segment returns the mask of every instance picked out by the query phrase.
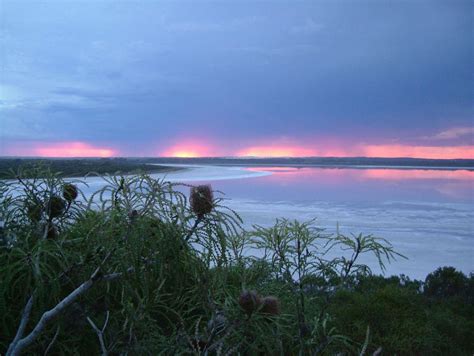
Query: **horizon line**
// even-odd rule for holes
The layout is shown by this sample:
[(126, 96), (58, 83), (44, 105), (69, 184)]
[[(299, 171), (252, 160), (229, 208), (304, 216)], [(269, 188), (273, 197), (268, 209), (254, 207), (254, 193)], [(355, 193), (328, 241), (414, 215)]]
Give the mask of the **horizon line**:
[(448, 161), (458, 160), (469, 161), (474, 161), (474, 158), (435, 158), (413, 157), (387, 157), (379, 156), (375, 157), (371, 156), (209, 156), (189, 157), (167, 156), (110, 156), (106, 157), (96, 156), (36, 156), (20, 155), (16, 156), (8, 155), (0, 155), (0, 159), (79, 159), (106, 159), (129, 158), (147, 158), (154, 159), (158, 158), (163, 159), (184, 159), (188, 160), (197, 159), (383, 159), (392, 160), (403, 159), (407, 160)]

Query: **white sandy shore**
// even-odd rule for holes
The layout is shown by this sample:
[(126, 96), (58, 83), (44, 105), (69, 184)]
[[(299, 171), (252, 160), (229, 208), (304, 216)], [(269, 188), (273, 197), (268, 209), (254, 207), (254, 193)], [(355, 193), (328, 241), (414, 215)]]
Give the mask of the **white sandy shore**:
[[(179, 164), (166, 164), (165, 167), (170, 167), (183, 168), (183, 169), (171, 172), (151, 174), (154, 178), (163, 178), (168, 181), (175, 182), (208, 181), (213, 180), (224, 180), (233, 179), (250, 178), (264, 176), (272, 174), (271, 172), (263, 171), (246, 170), (245, 167), (231, 166), (217, 166), (201, 165)], [(164, 166), (160, 164), (150, 164), (153, 165)]]
[[(152, 177), (156, 179), (164, 179), (171, 182), (182, 182), (184, 183), (204, 181), (223, 180), (249, 178), (270, 175), (272, 172), (267, 172), (251, 171), (247, 170), (243, 167), (231, 167), (211, 166), (197, 165), (175, 164), (165, 164), (166, 167), (184, 168), (176, 171), (157, 173), (151, 174)], [(81, 179), (88, 186), (80, 185), (80, 187), (86, 196), (86, 197), (102, 188), (106, 183), (103, 178), (94, 176)], [(162, 166), (159, 164), (153, 164), (155, 165)]]

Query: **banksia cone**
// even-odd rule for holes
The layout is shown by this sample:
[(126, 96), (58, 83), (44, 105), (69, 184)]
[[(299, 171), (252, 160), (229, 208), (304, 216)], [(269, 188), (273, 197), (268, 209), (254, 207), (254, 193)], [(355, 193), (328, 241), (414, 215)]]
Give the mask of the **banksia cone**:
[(76, 186), (72, 184), (68, 183), (63, 186), (63, 196), (66, 201), (70, 202), (76, 199), (78, 195), (78, 191)]
[(239, 298), (239, 304), (242, 309), (248, 314), (250, 315), (251, 314), (259, 308), (261, 304), (261, 299), (257, 292), (253, 290), (251, 291), (244, 290), (241, 294)]
[(278, 298), (271, 296), (267, 296), (262, 299), (262, 306), (260, 310), (260, 312), (264, 314), (275, 315), (279, 315), (280, 313), (280, 303), (278, 299)]
[(64, 200), (58, 196), (53, 196), (49, 199), (48, 204), (48, 208), (49, 216), (52, 218), (58, 217), (58, 216), (62, 215), (66, 207), (66, 204)]
[(206, 214), (210, 213), (213, 208), (213, 194), (210, 185), (202, 185), (191, 188), (190, 197), (190, 202), (192, 211), (199, 217), (203, 217)]

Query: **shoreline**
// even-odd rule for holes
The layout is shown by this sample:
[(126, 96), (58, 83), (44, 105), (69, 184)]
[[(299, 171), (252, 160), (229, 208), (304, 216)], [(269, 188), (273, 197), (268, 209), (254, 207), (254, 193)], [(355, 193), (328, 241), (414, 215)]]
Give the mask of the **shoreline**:
[(191, 166), (213, 166), (246, 167), (263, 167), (267, 168), (276, 167), (299, 168), (311, 168), (344, 169), (382, 169), (405, 170), (437, 170), (454, 171), (459, 170), (474, 171), (474, 167), (460, 166), (448, 166), (444, 167), (440, 166), (409, 166), (387, 165), (361, 165), (339, 164), (273, 164), (269, 163), (253, 164), (243, 164), (222, 163), (218, 164), (188, 164)]

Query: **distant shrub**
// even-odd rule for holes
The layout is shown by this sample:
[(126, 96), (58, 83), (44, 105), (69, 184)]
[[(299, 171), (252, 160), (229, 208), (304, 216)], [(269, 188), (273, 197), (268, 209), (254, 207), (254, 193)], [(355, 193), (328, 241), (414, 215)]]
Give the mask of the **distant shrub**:
[(458, 271), (453, 267), (441, 267), (429, 274), (426, 278), (424, 286), (424, 292), (426, 296), (437, 298), (445, 298), (457, 296), (466, 296), (468, 291), (469, 284), (469, 280), (463, 273)]

